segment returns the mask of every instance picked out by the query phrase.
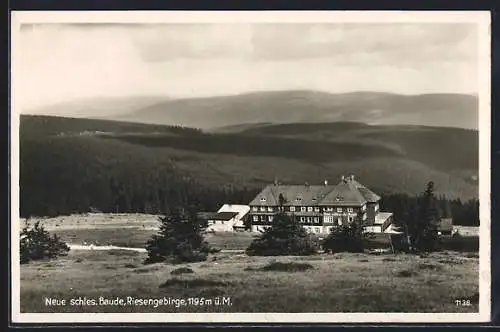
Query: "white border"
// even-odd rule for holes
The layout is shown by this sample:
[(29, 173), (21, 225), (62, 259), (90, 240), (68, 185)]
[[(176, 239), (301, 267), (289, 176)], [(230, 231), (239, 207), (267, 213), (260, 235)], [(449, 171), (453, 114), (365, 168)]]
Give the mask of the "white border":
[[(36, 11), (13, 11), (11, 17), (11, 134), (11, 226), (12, 296), (12, 321), (16, 323), (124, 323), (157, 322), (161, 323), (180, 322), (267, 323), (381, 323), (444, 323), (489, 322), (490, 318), (490, 173), (490, 118), (491, 114), (490, 95), (490, 13), (486, 11), (428, 11), (424, 12), (384, 11), (278, 11), (245, 12), (241, 11), (222, 12), (182, 11), (108, 11), (104, 12)], [(372, 23), (380, 22), (421, 23), (444, 23), (461, 22), (476, 23), (478, 27), (479, 89), (479, 144), (479, 174), (480, 224), (480, 265), (479, 291), (480, 295), (479, 313), (289, 313), (99, 313), (20, 313), (19, 218), (19, 144), (19, 111), (22, 99), (17, 88), (16, 72), (19, 51), (18, 44), (20, 24), (27, 23), (189, 23), (265, 23), (349, 22)]]

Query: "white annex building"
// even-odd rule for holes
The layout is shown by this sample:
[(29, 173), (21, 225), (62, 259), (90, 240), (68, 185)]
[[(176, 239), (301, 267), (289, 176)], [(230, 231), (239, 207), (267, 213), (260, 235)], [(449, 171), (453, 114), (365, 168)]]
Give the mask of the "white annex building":
[(245, 228), (244, 221), (246, 217), (250, 211), (250, 207), (248, 205), (244, 205), (224, 204), (218, 211), (207, 218), (208, 224), (207, 231), (214, 231), (223, 232), (232, 231), (238, 228)]

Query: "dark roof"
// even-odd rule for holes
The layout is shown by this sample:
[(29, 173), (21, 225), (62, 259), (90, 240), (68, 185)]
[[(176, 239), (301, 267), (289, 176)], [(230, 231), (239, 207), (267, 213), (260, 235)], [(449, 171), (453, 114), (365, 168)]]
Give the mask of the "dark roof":
[(441, 218), (437, 225), (438, 231), (452, 231), (453, 227), (452, 218)]
[(226, 221), (231, 219), (238, 215), (238, 212), (217, 212), (219, 213), (215, 213), (212, 217), (213, 220), (222, 220)]
[(366, 200), (367, 202), (374, 203), (378, 202), (381, 198), (381, 197), (355, 180), (351, 180), (351, 184), (352, 182), (358, 190), (363, 196)]
[(248, 204), (252, 206), (278, 206), (280, 193), (286, 199), (284, 206), (317, 206), (322, 205), (345, 206), (361, 206), (369, 202), (377, 202), (381, 199), (379, 196), (352, 178), (346, 177), (336, 185), (284, 185), (276, 184), (267, 186)]
[(319, 205), (333, 205), (340, 206), (344, 205), (351, 206), (362, 206), (368, 202), (352, 182), (348, 181), (341, 181), (325, 198)]
[(334, 186), (328, 185), (269, 185), (251, 201), (249, 205), (256, 206), (275, 206), (279, 205), (279, 197), (281, 193), (285, 199), (285, 206), (316, 205), (331, 191), (334, 189)]

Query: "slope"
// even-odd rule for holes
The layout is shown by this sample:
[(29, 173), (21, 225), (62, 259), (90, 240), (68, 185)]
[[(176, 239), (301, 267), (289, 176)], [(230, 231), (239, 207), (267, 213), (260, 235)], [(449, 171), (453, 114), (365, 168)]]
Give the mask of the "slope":
[(402, 95), (374, 92), (359, 92), (336, 94), (304, 90), (302, 91), (284, 91), (254, 92), (239, 95), (170, 100), (145, 107), (139, 110), (119, 115), (111, 115), (109, 119), (159, 124), (173, 124), (206, 129), (248, 123), (340, 122), (347, 121), (355, 121), (373, 124), (393, 125), (398, 124), (456, 127), (477, 129), (478, 121), (478, 98), (470, 95), (450, 94)]

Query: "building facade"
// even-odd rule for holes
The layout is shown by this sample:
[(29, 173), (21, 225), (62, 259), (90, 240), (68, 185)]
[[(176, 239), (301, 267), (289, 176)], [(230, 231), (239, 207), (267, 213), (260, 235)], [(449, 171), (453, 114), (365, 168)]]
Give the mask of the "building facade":
[(327, 181), (322, 185), (288, 185), (272, 184), (263, 189), (250, 203), (250, 210), (249, 215), (252, 231), (261, 231), (270, 226), (275, 216), (282, 207), (285, 213), (292, 216), (302, 223), (306, 229), (313, 233), (322, 234), (328, 234), (333, 226), (359, 222), (364, 226), (366, 231), (377, 233), (386, 231), (392, 221), (392, 213), (379, 212), (379, 196), (361, 184), (352, 176), (342, 176), (341, 181), (335, 185), (329, 185)]

